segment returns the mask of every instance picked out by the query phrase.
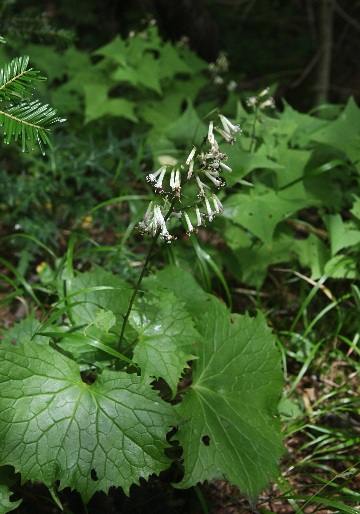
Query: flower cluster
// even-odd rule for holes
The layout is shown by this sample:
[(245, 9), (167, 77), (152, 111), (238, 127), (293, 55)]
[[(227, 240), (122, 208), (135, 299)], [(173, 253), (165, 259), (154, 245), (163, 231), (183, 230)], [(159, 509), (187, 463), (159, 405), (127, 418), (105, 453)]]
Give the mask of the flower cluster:
[(161, 238), (167, 242), (171, 242), (175, 237), (170, 234), (167, 228), (165, 218), (164, 212), (164, 208), (158, 205), (151, 201), (148, 207), (143, 220), (138, 225), (139, 230), (143, 233), (145, 233), (151, 236), (155, 236), (158, 231)]
[(273, 108), (275, 107), (275, 103), (274, 98), (270, 96), (270, 89), (271, 88), (267, 87), (256, 96), (254, 96), (247, 98), (246, 103), (250, 108), (256, 109), (263, 110), (268, 107)]
[[(200, 148), (194, 146), (183, 164), (176, 166), (163, 165), (156, 171), (146, 177), (147, 181), (153, 185), (156, 193), (166, 194), (166, 203), (169, 208), (168, 196), (172, 195), (171, 212), (166, 212), (166, 208), (154, 202), (150, 203), (143, 220), (139, 223), (138, 227), (142, 232), (152, 236), (158, 235), (167, 242), (171, 242), (175, 238), (169, 233), (166, 223), (171, 214), (183, 219), (189, 235), (198, 229), (197, 227), (205, 225), (206, 218), (211, 222), (217, 214), (223, 211), (223, 206), (213, 189), (219, 189), (226, 184), (222, 176), (222, 172), (229, 172), (233, 170), (226, 164), (227, 154), (222, 152), (215, 137), (215, 133), (220, 134), (225, 141), (231, 145), (235, 143), (235, 135), (241, 132), (240, 126), (232, 124), (225, 116), (219, 115), (221, 126), (214, 126), (213, 120), (209, 124), (208, 133)], [(194, 206), (189, 206), (175, 210), (175, 204), (181, 202), (182, 186), (190, 183), (195, 183), (198, 189), (197, 199)]]

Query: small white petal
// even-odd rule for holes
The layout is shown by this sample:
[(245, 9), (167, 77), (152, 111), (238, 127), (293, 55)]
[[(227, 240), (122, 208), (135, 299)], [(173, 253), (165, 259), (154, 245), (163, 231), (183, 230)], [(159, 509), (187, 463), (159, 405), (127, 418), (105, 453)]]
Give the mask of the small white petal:
[(188, 157), (185, 163), (185, 165), (187, 165), (188, 166), (191, 162), (192, 161), (196, 151), (196, 147), (193, 147), (193, 148)]
[(163, 167), (159, 177), (155, 185), (154, 184), (155, 189), (163, 190), (162, 184), (166, 171), (166, 167)]
[(212, 145), (213, 145), (215, 141), (214, 135), (213, 132), (213, 121), (211, 121), (209, 122), (208, 135), (208, 140), (211, 146)]
[(217, 127), (215, 127), (215, 130), (222, 135), (227, 142), (232, 145), (236, 140), (236, 138), (223, 130)]
[(187, 234), (190, 234), (195, 231), (195, 230), (187, 213), (185, 212), (184, 211), (184, 216), (186, 221), (187, 227)]
[(198, 194), (198, 196), (204, 196), (205, 192), (204, 188), (211, 189), (206, 184), (202, 183), (198, 175), (197, 174), (196, 179), (197, 183), (199, 187), (200, 191)]
[(224, 211), (224, 208), (222, 204), (216, 195), (212, 195), (212, 198), (216, 214)]
[(202, 214), (200, 211), (201, 210), (197, 207), (196, 206), (196, 210), (195, 213), (196, 211), (197, 221), (197, 226), (199, 226), (203, 225)]
[(155, 182), (155, 181), (160, 174), (161, 174), (164, 169), (167, 169), (163, 166), (161, 166), (157, 171), (153, 173), (148, 175), (146, 178), (148, 182)]
[(229, 172), (232, 172), (232, 168), (231, 168), (222, 162), (220, 162), (220, 166), (224, 169)]
[(209, 201), (207, 197), (205, 197), (205, 203), (207, 211), (207, 214), (210, 222), (212, 221), (214, 217), (214, 213), (211, 208)]
[(189, 171), (188, 169), (187, 179), (190, 179), (193, 173), (194, 165), (194, 161), (192, 160), (189, 165)]
[(266, 88), (258, 94), (259, 99), (260, 98), (266, 95), (270, 92), (270, 88), (268, 87)]
[(220, 179), (219, 179), (210, 172), (208, 171), (206, 171), (205, 174), (214, 184), (216, 187), (220, 187), (224, 185), (224, 182)]

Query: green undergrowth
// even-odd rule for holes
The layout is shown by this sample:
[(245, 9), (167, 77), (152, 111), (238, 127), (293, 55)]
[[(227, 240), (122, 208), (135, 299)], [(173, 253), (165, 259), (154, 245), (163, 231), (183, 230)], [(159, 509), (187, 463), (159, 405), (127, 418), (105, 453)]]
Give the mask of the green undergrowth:
[[(0, 370), (0, 513), (20, 508), (21, 483), (38, 481), (46, 485), (59, 509), (69, 489), (78, 491), (85, 506), (97, 492), (111, 493), (113, 485), (130, 494), (134, 486), (170, 468), (174, 488), (187, 489), (205, 482), (223, 478), (236, 486), (262, 512), (272, 511), (259, 494), (271, 485), (275, 500), (290, 504), (294, 512), (334, 511), (355, 513), (360, 500), (357, 482), (359, 456), (359, 342), (360, 148), (359, 143), (360, 109), (351, 97), (345, 106), (328, 105), (308, 114), (298, 112), (284, 101), (275, 106), (271, 96), (274, 87), (255, 94), (239, 92), (223, 72), (223, 86), (219, 86), (205, 63), (187, 48), (160, 40), (156, 25), (125, 39), (120, 37), (90, 54), (76, 49), (33, 44), (24, 49), (49, 80), (36, 93), (69, 120), (53, 130), (46, 155), (21, 153), (15, 144), (2, 148), (0, 207), (2, 213), (1, 304), (3, 315)], [(2, 75), (3, 116), (13, 115), (12, 96), (26, 94), (38, 75), (27, 68), (28, 61), (5, 60), (15, 47), (3, 45), (1, 58), (10, 63)], [(209, 164), (218, 170), (212, 128), (222, 145), (230, 141), (222, 161), (226, 184), (213, 172), (206, 174), (207, 185), (189, 184), (193, 165), (198, 178)], [(6, 133), (4, 142), (37, 145), (39, 133), (18, 131)], [(177, 172), (186, 176), (181, 186), (150, 187), (162, 171), (174, 181)], [(51, 111), (48, 123), (61, 120)], [(16, 76), (19, 66), (28, 83)], [(136, 227), (153, 237), (143, 237)], [(217, 192), (207, 197), (210, 186)]]

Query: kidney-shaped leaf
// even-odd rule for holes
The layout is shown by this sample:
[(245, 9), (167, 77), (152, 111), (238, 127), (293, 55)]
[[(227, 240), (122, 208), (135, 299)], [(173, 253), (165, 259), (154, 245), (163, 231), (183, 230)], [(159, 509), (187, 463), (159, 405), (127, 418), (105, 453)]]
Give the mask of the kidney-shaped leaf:
[(132, 483), (138, 483), (141, 477), (147, 478), (151, 473), (158, 473), (169, 466), (170, 462), (163, 452), (167, 446), (166, 435), (172, 425), (177, 424), (177, 417), (170, 404), (164, 403), (150, 387), (136, 376), (114, 371), (104, 371), (91, 386), (83, 382), (77, 364), (48, 346), (28, 342), (23, 345), (9, 348), (0, 348), (0, 465), (11, 464), (22, 476), (23, 480), (39, 480), (52, 489), (56, 481), (60, 481), (60, 489), (67, 487), (78, 490), (87, 502), (96, 491), (108, 491), (110, 486), (121, 486), (127, 493)]
[(283, 384), (279, 354), (275, 346), (274, 338), (262, 317), (250, 318), (249, 316), (231, 315), (224, 306), (214, 299), (209, 303), (207, 313), (202, 316), (198, 325), (199, 332), (204, 336), (205, 342), (198, 347), (198, 358), (193, 365), (193, 385), (177, 409), (184, 421), (180, 426), (177, 436), (183, 448), (185, 475), (178, 487), (186, 488), (203, 481), (215, 478), (225, 478), (239, 487), (243, 493), (253, 498), (266, 486), (270, 478), (277, 471), (278, 461), (283, 451), (277, 407)]

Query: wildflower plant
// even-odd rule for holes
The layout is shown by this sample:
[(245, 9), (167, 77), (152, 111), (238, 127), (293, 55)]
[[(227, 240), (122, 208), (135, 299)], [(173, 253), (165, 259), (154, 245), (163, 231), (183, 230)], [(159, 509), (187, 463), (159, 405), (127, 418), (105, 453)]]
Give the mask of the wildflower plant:
[[(205, 220), (212, 221), (216, 215), (223, 211), (223, 206), (218, 196), (218, 192), (226, 184), (223, 176), (224, 172), (231, 173), (232, 169), (226, 164), (227, 154), (220, 151), (219, 145), (214, 132), (218, 133), (227, 143), (232, 145), (236, 141), (235, 134), (239, 134), (241, 130), (239, 125), (234, 125), (224, 116), (220, 114), (219, 118), (221, 126), (214, 126), (214, 122), (210, 121), (207, 135), (200, 148), (193, 147), (184, 163), (179, 166), (162, 166), (156, 171), (146, 177), (147, 181), (153, 185), (155, 192), (164, 197), (161, 204), (151, 201), (143, 219), (138, 226), (141, 231), (156, 238), (159, 237), (169, 243), (176, 238), (169, 233), (166, 222), (173, 216), (183, 220), (188, 234), (196, 232), (197, 227), (205, 225)], [(197, 197), (192, 205), (187, 205), (183, 202), (184, 196), (183, 188), (194, 184), (197, 189)], [(196, 221), (191, 221), (192, 217)]]
[[(223, 143), (233, 145), (241, 128), (220, 114), (216, 121), (210, 121), (207, 133), (199, 147), (193, 147), (182, 164), (164, 165), (146, 177), (156, 193), (138, 226), (139, 230), (152, 239), (142, 270), (134, 287), (117, 275), (97, 268), (85, 272), (75, 271), (72, 264), (74, 241), (70, 241), (64, 269), (50, 281), (43, 282), (58, 298), (42, 321), (30, 317), (5, 333), (0, 348), (0, 466), (12, 466), (22, 481), (40, 481), (48, 487), (55, 501), (61, 507), (58, 492), (67, 487), (78, 490), (86, 504), (97, 490), (107, 493), (111, 486), (122, 487), (127, 494), (132, 485), (170, 467), (175, 460), (182, 471), (182, 478), (174, 485), (179, 488), (188, 488), (206, 480), (225, 477), (253, 500), (277, 472), (279, 459), (283, 451), (277, 405), (283, 384), (279, 353), (275, 345), (275, 339), (261, 314), (255, 316), (233, 314), (215, 297), (204, 292), (189, 273), (170, 265), (149, 279), (146, 274), (156, 244), (161, 240), (169, 244), (175, 242), (178, 223), (190, 235), (222, 213), (224, 208), (220, 197), (227, 173), (231, 173)], [(0, 488), (0, 499), (9, 500), (8, 476)], [(171, 450), (181, 447), (182, 454)]]

